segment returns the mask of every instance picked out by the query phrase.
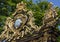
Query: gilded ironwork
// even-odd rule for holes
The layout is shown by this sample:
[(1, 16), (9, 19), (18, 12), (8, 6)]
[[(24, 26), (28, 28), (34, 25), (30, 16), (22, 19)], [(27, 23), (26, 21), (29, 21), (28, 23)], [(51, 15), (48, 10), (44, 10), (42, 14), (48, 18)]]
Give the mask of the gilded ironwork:
[[(37, 25), (36, 26), (34, 21), (35, 19), (33, 16), (33, 12), (32, 11), (28, 11), (28, 8), (27, 10), (25, 4), (26, 6), (26, 4), (22, 2), (20, 3), (18, 3), (16, 9), (16, 11), (12, 14), (13, 18), (9, 17), (7, 18), (5, 23), (4, 30), (0, 36), (0, 41), (4, 41), (7, 42), (5, 41), (10, 42), (56, 42), (56, 37), (58, 36), (57, 33), (55, 26), (58, 19), (57, 16), (58, 16), (55, 10), (56, 9), (51, 8), (47, 11), (46, 12), (43, 18), (43, 25), (39, 27)], [(51, 5), (50, 3), (49, 5)]]

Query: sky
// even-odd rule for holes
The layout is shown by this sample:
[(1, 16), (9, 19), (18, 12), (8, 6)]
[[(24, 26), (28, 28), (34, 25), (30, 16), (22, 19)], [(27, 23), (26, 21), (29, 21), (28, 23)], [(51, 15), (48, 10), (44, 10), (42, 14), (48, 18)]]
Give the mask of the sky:
[[(60, 7), (60, 0), (47, 0), (48, 2), (52, 2), (53, 4), (53, 6), (57, 6)], [(37, 0), (32, 0), (35, 2)]]
[(60, 0), (48, 0), (48, 2), (52, 2), (54, 6), (56, 6), (60, 7)]

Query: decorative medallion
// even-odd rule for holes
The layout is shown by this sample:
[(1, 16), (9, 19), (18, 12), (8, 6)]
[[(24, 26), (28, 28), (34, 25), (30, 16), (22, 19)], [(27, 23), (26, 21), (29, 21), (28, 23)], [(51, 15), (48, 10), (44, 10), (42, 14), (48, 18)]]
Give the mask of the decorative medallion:
[(20, 19), (16, 19), (18, 20), (15, 20), (14, 26), (16, 29), (20, 27), (22, 22), (22, 20)]
[(32, 35), (36, 30), (37, 32), (37, 27), (34, 22), (34, 19), (32, 11), (29, 11), (27, 10), (25, 5), (27, 5), (25, 3), (21, 2), (22, 3), (18, 3), (16, 9), (16, 11), (12, 14), (13, 16), (13, 18), (8, 17), (6, 20), (4, 28), (4, 30), (0, 36), (0, 40), (4, 42), (6, 41), (10, 42), (8, 41), (12, 42), (17, 40), (15, 39), (19, 39), (25, 37), (23, 36), (27, 36)]

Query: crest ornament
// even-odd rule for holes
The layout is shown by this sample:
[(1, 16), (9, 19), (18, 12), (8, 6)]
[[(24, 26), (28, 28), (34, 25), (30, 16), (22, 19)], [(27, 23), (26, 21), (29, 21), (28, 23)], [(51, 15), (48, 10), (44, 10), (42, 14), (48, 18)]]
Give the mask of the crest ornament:
[(6, 24), (5, 22), (4, 30), (0, 36), (0, 40), (8, 41), (12, 42), (16, 40), (17, 39), (23, 38), (24, 36), (28, 36), (28, 34), (32, 35), (33, 32), (36, 31), (36, 25), (33, 24), (36, 24), (32, 21), (34, 21), (34, 19), (32, 11), (29, 11), (27, 10), (25, 4), (26, 6), (26, 4), (22, 2), (17, 4), (16, 11), (12, 14), (13, 18), (9, 17), (6, 19)]

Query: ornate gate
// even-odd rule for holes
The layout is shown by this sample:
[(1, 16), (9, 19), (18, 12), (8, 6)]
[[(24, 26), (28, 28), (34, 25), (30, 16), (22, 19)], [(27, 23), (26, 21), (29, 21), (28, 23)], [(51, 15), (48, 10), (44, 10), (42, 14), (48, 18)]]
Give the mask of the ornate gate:
[(33, 16), (33, 12), (28, 10), (28, 8), (27, 10), (25, 4), (26, 6), (26, 4), (22, 2), (18, 4), (17, 3), (16, 11), (15, 11), (13, 15), (12, 13), (13, 18), (9, 17), (7, 18), (4, 28), (4, 30), (0, 36), (0, 38), (1, 42), (5, 41), (6, 42), (56, 42), (56, 38), (58, 35), (56, 34), (58, 34), (56, 29), (55, 26), (58, 19), (57, 16), (58, 16), (55, 10), (51, 8), (46, 12), (43, 18), (43, 25), (39, 27), (36, 25), (35, 26), (34, 20), (35, 20)]

